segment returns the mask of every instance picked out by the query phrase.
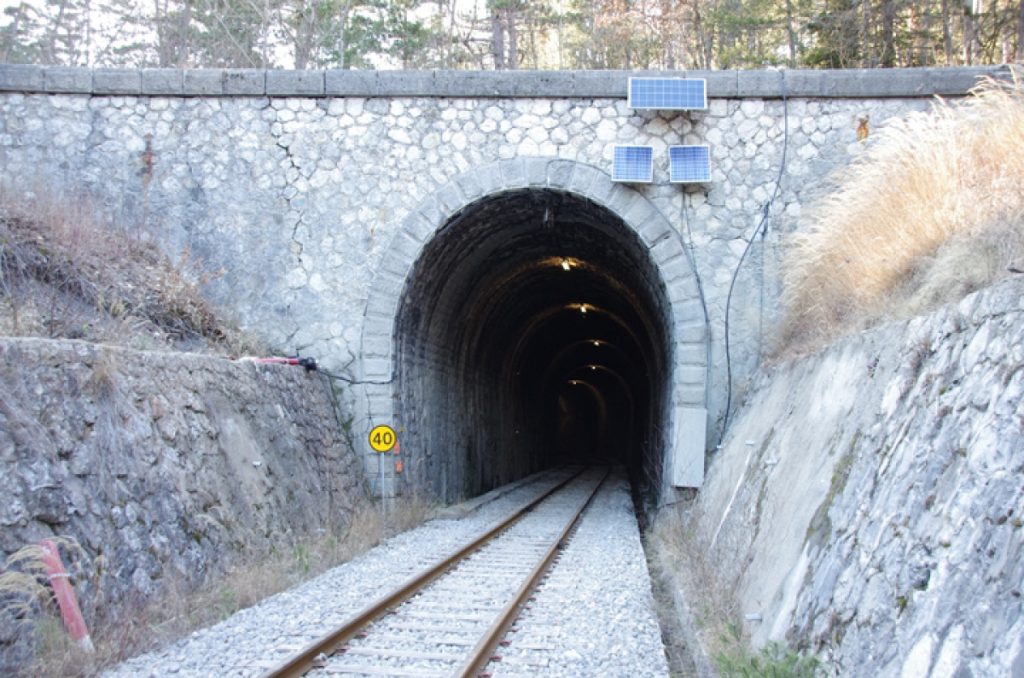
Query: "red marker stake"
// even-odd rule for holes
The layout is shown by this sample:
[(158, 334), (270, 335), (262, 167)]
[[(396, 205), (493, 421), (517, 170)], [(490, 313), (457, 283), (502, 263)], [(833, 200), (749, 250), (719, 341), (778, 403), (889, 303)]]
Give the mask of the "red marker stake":
[(56, 545), (50, 540), (43, 540), (40, 544), (42, 551), (42, 561), (47, 571), (49, 580), (60, 609), (65, 627), (73, 640), (86, 652), (93, 652), (94, 648), (86, 625), (81, 613), (74, 590), (71, 585)]

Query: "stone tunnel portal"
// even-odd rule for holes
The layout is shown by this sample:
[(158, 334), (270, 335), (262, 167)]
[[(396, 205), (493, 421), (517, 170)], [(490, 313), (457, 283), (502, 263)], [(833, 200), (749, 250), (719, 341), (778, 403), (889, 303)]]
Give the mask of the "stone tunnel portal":
[(396, 415), (404, 432), (404, 448), (416, 450), (406, 480), (448, 501), (459, 500), (556, 464), (624, 463), (639, 488), (655, 489), (662, 466), (668, 396), (669, 350), (668, 304), (663, 283), (641, 239), (614, 213), (582, 197), (548, 188), (505, 191), (479, 200), (452, 216), (425, 247), (405, 284), (396, 324)]

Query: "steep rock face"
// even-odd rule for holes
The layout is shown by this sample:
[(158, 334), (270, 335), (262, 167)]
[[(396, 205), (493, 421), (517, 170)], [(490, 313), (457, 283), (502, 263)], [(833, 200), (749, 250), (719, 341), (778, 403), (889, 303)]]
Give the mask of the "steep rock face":
[[(355, 506), (366, 498), (364, 475), (337, 420), (326, 378), (295, 367), (241, 363), (189, 354), (145, 353), (79, 342), (0, 338), (0, 560), (23, 546), (57, 534), (74, 537), (84, 550), (81, 574), (75, 582), (87, 620), (109, 617), (131, 605), (145, 602), (170, 586), (188, 588), (221, 571), (241, 556), (282, 548), (318, 530), (345, 525)], [(26, 649), (12, 650), (16, 629), (0, 623), (0, 656), (11, 662)]]
[(691, 514), (695, 543), (737, 595), (743, 614), (759, 613), (764, 621), (747, 623), (755, 645), (778, 639), (819, 655), (837, 674), (903, 676), (1024, 675), (1024, 282), (1018, 278), (986, 290), (931, 315), (891, 325), (845, 339), (820, 354), (775, 367), (760, 377), (715, 459)]

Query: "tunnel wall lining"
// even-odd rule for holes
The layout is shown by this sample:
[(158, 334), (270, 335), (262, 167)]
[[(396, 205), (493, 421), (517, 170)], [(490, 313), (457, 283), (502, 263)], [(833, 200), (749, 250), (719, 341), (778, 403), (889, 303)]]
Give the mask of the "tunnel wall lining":
[[(694, 271), (678, 235), (664, 215), (638, 190), (612, 181), (607, 173), (586, 163), (541, 157), (518, 157), (469, 169), (418, 204), (393, 236), (373, 280), (365, 309), (361, 345), (361, 378), (366, 389), (365, 416), (373, 424), (392, 422), (395, 416), (393, 381), (395, 377), (396, 326), (402, 291), (424, 247), (453, 215), (477, 200), (507, 191), (533, 188), (558, 190), (585, 198), (610, 211), (642, 240), (666, 288), (670, 337), (669, 418), (665, 428), (676, 433), (668, 439), (672, 448), (663, 455), (662, 490), (673, 480), (676, 486), (699, 487), (703, 480), (706, 426), (694, 427), (695, 436), (681, 430), (687, 422), (706, 422), (706, 330)], [(389, 497), (395, 494), (395, 478), (391, 468), (380, 474), (377, 456), (369, 452), (364, 459), (375, 491)]]

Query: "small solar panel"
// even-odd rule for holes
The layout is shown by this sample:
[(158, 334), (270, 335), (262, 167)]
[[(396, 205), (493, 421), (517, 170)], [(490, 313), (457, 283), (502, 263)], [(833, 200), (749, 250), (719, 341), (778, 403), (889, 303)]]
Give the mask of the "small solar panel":
[(619, 182), (642, 183), (651, 183), (653, 179), (653, 148), (649, 146), (635, 146), (615, 145), (614, 150), (612, 177), (612, 181)]
[(706, 79), (671, 78), (637, 78), (629, 78), (628, 106), (635, 109), (682, 110), (707, 110)]
[(670, 172), (670, 183), (703, 183), (710, 182), (710, 161), (709, 146), (704, 145), (669, 146)]

